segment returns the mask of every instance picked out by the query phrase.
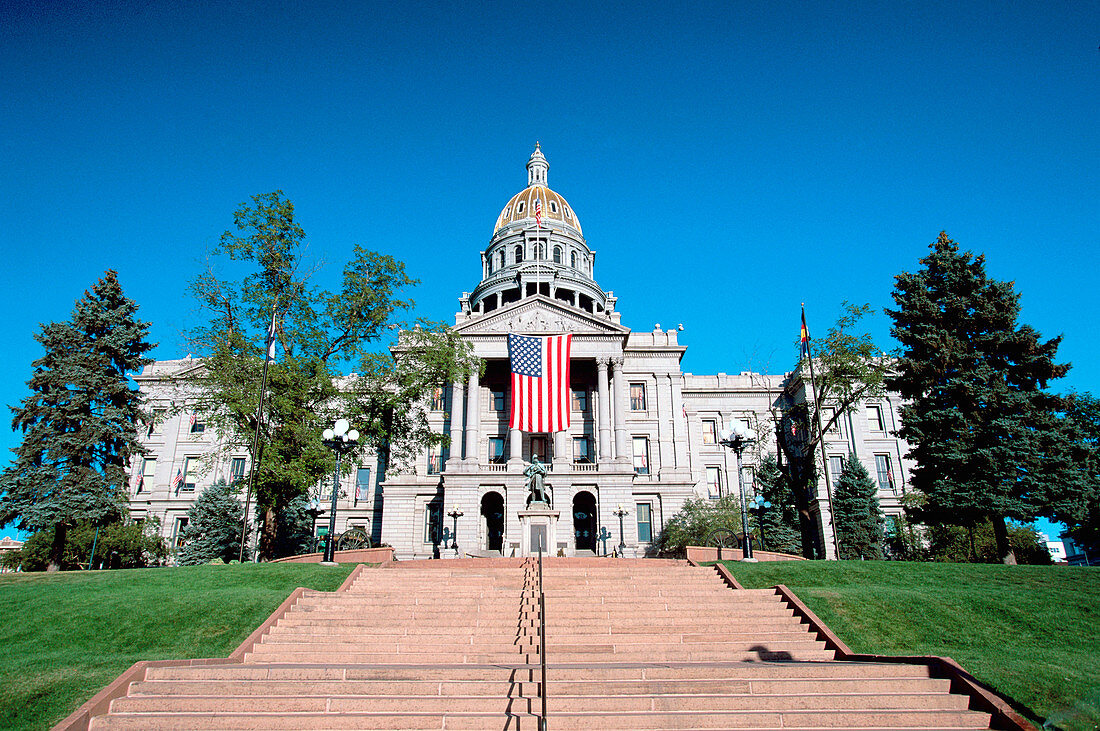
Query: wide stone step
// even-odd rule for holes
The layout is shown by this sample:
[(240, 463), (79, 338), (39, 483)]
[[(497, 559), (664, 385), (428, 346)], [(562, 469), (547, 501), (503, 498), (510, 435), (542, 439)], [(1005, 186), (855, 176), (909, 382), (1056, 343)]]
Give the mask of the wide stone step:
[[(819, 729), (936, 729), (947, 731), (988, 728), (988, 714), (965, 711), (919, 711), (897, 712), (871, 711), (782, 712), (764, 711), (718, 712), (679, 712), (559, 713), (553, 716), (554, 728), (567, 731), (601, 729), (648, 731), (660, 729), (784, 729), (788, 731)], [(410, 731), (414, 729), (507, 729), (511, 731), (535, 731), (540, 723), (534, 713), (438, 714), (352, 713), (277, 713), (181, 713), (115, 714), (94, 719), (90, 727), (93, 731), (107, 729), (202, 729), (385, 729), (392, 731)]]
[[(345, 696), (459, 696), (538, 697), (540, 683), (535, 680), (513, 680), (493, 678), (482, 680), (263, 680), (256, 679), (149, 680), (132, 683), (129, 690), (131, 696), (222, 696), (311, 695)], [(551, 697), (568, 696), (759, 694), (766, 696), (850, 694), (947, 694), (950, 684), (947, 679), (914, 678), (747, 679), (615, 680), (556, 680), (552, 672), (548, 684)]]
[[(862, 682), (881, 678), (898, 679), (929, 679), (927, 667), (890, 663), (862, 663), (828, 661), (803, 664), (746, 662), (634, 664), (622, 663), (588, 663), (577, 665), (548, 662), (549, 676), (579, 682), (633, 680), (682, 680), (693, 679), (766, 681), (771, 680), (853, 679)], [(329, 659), (322, 663), (286, 664), (241, 664), (153, 667), (146, 669), (147, 680), (420, 680), (427, 679), (452, 680), (459, 676), (454, 666), (435, 664), (403, 664), (382, 666), (350, 663), (335, 664)], [(522, 678), (525, 673), (538, 672), (538, 666), (510, 665), (462, 666), (460, 678), (470, 680)]]
[[(524, 653), (517, 649), (512, 653), (486, 653), (473, 648), (467, 653), (426, 652), (422, 653), (372, 653), (348, 652), (336, 654), (326, 650), (258, 651), (245, 655), (246, 662), (320, 663), (330, 661), (374, 664), (406, 664), (410, 662), (472, 664), (514, 662), (523, 657), (536, 663), (538, 656), (534, 650)], [(616, 651), (613, 655), (615, 661), (628, 662), (723, 661), (740, 662), (821, 662), (835, 659), (835, 652), (815, 649), (777, 649), (762, 647), (758, 649), (721, 650), (710, 649), (645, 652)], [(547, 652), (554, 661), (580, 663), (594, 661), (605, 661), (611, 658), (601, 651)]]

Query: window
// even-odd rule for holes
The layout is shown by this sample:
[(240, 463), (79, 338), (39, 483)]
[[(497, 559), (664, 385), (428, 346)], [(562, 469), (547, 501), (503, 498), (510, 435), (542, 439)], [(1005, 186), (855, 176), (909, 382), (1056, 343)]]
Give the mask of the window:
[(195, 479), (196, 481), (197, 463), (196, 465), (197, 457), (184, 457), (184, 464), (180, 471), (177, 475), (178, 481), (176, 485), (176, 492), (194, 492), (196, 486)]
[(890, 456), (889, 454), (876, 454), (875, 458), (877, 482), (879, 490), (884, 491), (896, 492), (892, 471)]
[(361, 467), (357, 469), (356, 478), (356, 493), (355, 502), (368, 500), (369, 496), (371, 468), (367, 467)]
[(572, 410), (583, 412), (588, 411), (588, 392), (586, 388), (580, 387), (581, 388), (574, 387), (572, 390)]
[(570, 264), (573, 268), (577, 268), (577, 256), (576, 252), (570, 252)]
[(162, 427), (166, 414), (166, 410), (162, 408), (154, 408), (151, 419), (148, 425), (147, 436), (162, 435)]
[(840, 456), (829, 456), (829, 462), (828, 473), (835, 486), (835, 481), (838, 480), (843, 470), (843, 458)]
[(751, 465), (742, 466), (741, 475), (742, 484), (747, 494), (751, 492), (755, 494), (755, 467)]
[(702, 422), (703, 432), (703, 445), (714, 445), (718, 443), (717, 438), (717, 421), (709, 419)]
[(878, 406), (868, 406), (867, 413), (868, 423), (868, 427), (871, 432), (885, 432), (884, 422), (883, 421), (881, 408)]
[(141, 474), (138, 480), (135, 493), (139, 493), (151, 490), (155, 476), (156, 466), (156, 458), (144, 458), (143, 461)]
[(440, 542), (442, 534), (443, 520), (443, 505), (437, 502), (426, 504), (425, 511), (424, 543), (433, 544)]
[(517, 204), (516, 213), (518, 214), (522, 214), (524, 210), (525, 206), (525, 201), (519, 201)]
[(230, 472), (231, 476), (231, 482), (237, 482), (245, 478), (246, 457), (233, 457), (231, 460)]
[(560, 246), (555, 246), (553, 249), (553, 262), (557, 264), (562, 264), (562, 250)]
[(632, 441), (633, 451), (633, 465), (636, 474), (642, 475), (646, 475), (650, 474), (649, 462), (648, 437), (633, 437)]
[(708, 491), (708, 497), (712, 499), (718, 499), (721, 495), (721, 468), (717, 466), (706, 466), (706, 479)]
[(563, 208), (566, 219), (571, 220), (572, 217), (571, 212), (568, 206), (563, 206)]
[(432, 392), (431, 403), (431, 410), (436, 411), (442, 411), (446, 409), (446, 390), (441, 386), (435, 386)]
[(592, 455), (592, 441), (590, 437), (586, 436), (573, 437), (573, 462), (577, 464), (588, 464), (594, 462)]
[(489, 453), (489, 462), (495, 464), (503, 464), (506, 460), (504, 451), (505, 445), (505, 437), (501, 436), (491, 436), (488, 441)]
[(538, 457), (541, 462), (545, 463), (550, 461), (549, 455), (547, 449), (547, 438), (544, 436), (532, 436), (530, 441), (531, 453), (532, 459)]
[(177, 517), (175, 523), (173, 530), (173, 543), (176, 548), (178, 548), (182, 546), (184, 542), (184, 530), (189, 523), (189, 517)]
[(555, 201), (554, 200), (550, 200), (549, 204), (550, 210), (551, 212), (556, 213), (557, 213), (557, 206)]
[(198, 418), (196, 414), (192, 413), (189, 418), (190, 432), (192, 434), (201, 434), (205, 432), (205, 423)]
[(645, 411), (646, 407), (645, 383), (630, 383), (630, 407), (631, 411)]
[(517, 245), (514, 249), (514, 260), (516, 264), (523, 263), (523, 249), (522, 245)]
[(504, 268), (506, 264), (505, 260), (506, 256), (504, 250), (499, 251), (499, 268)]
[[(844, 423), (843, 413), (831, 427), (826, 428), (826, 434), (830, 436), (837, 436), (844, 437), (845, 435), (843, 427)], [(836, 414), (836, 410), (832, 408), (823, 408), (821, 417), (822, 421), (822, 427), (827, 427), (829, 422)]]
[(494, 388), (490, 390), (491, 398), (491, 409), (495, 412), (502, 412), (506, 411), (506, 394), (503, 388)]
[(432, 446), (429, 451), (427, 470), (427, 474), (431, 475), (441, 473), (443, 465), (443, 456), (438, 447)]
[(652, 507), (650, 503), (637, 503), (636, 508), (638, 535), (638, 541), (641, 543), (647, 543), (652, 541)]
[(493, 271), (493, 258), (492, 254), (489, 254), (486, 259), (487, 271), (487, 275), (492, 275)]

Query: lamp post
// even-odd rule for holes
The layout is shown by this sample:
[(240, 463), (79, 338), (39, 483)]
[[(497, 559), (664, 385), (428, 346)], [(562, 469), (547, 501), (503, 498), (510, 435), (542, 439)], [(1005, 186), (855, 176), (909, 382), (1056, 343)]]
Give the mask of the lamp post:
[(316, 526), (317, 520), (322, 511), (318, 499), (315, 498), (310, 500), (308, 509), (305, 511), (311, 516), (311, 529), (312, 537), (311, 552), (315, 552), (317, 540), (316, 533)]
[(623, 519), (627, 512), (620, 503), (616, 511), (612, 511), (614, 515), (618, 516), (620, 527), (620, 541), (617, 549), (620, 558), (624, 557), (625, 548), (624, 537)]
[(736, 454), (737, 470), (737, 479), (740, 495), (740, 500), (743, 534), (743, 562), (754, 562), (758, 561), (752, 556), (752, 549), (748, 530), (747, 507), (742, 476), (742, 453), (748, 444), (755, 442), (757, 436), (754, 429), (743, 427), (736, 419), (732, 419), (733, 430), (725, 430), (721, 433), (719, 443), (730, 448)]
[(764, 511), (773, 505), (761, 495), (757, 495), (755, 498), (756, 507), (753, 508), (756, 512), (759, 527), (761, 535), (761, 549), (766, 551), (763, 521), (762, 519)]
[(607, 541), (614, 537), (605, 527), (601, 527), (599, 535), (597, 537), (598, 540), (602, 541), (603, 545), (603, 554), (606, 558), (607, 554)]
[(322, 565), (336, 565), (334, 560), (335, 544), (335, 530), (340, 467), (341, 458), (344, 453), (349, 452), (357, 446), (360, 433), (354, 429), (349, 430), (349, 423), (347, 419), (341, 418), (336, 420), (333, 428), (325, 429), (322, 435), (323, 443), (335, 452), (336, 458), (333, 480), (328, 533)]
[(457, 552), (458, 548), (457, 541), (457, 526), (458, 518), (463, 516), (465, 514), (457, 508), (454, 510), (447, 514), (453, 518), (453, 522), (454, 526), (452, 532), (452, 544), (451, 548)]

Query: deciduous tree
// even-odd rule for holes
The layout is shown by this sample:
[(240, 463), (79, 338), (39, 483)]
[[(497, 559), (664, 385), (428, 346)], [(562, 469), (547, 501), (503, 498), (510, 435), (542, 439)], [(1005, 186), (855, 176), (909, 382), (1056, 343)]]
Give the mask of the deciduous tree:
[(77, 301), (69, 321), (46, 324), (35, 338), (46, 352), (33, 362), (34, 373), (28, 383), (31, 392), (14, 411), (12, 426), (23, 433), (23, 442), (13, 450), (16, 459), (0, 474), (0, 527), (14, 521), (22, 531), (52, 530), (49, 570), (59, 570), (64, 559), (67, 530), (81, 521), (103, 524), (125, 512), (125, 468), (132, 455), (141, 453), (134, 426), (139, 419), (143, 397), (132, 387), (126, 375), (153, 361), (144, 355), (154, 346), (146, 341), (150, 324), (136, 319), (138, 306), (124, 295), (116, 273), (111, 269)]
[[(275, 355), (269, 365), (268, 402), (256, 462), (254, 493), (261, 516), (260, 559), (274, 558), (285, 541), (280, 539), (278, 514), (332, 469), (333, 455), (321, 443), (320, 432), (338, 416), (346, 416), (361, 433), (361, 446), (386, 456), (392, 451), (414, 451), (446, 436), (432, 433), (416, 408), (434, 386), (465, 377), (476, 364), (466, 343), (451, 335), (446, 327), (423, 322), (411, 348), (394, 350), (397, 357), (378, 349), (387, 335), (402, 325), (396, 318), (413, 306), (404, 293), (416, 283), (399, 260), (355, 246), (336, 292), (319, 288), (310, 282), (311, 266), (304, 258), (305, 233), (294, 218), (294, 205), (279, 191), (255, 196), (237, 210), (234, 219), (236, 231), (225, 231), (212, 257), (243, 263), (244, 275), (238, 279), (222, 278), (211, 269), (192, 282), (192, 292), (210, 317), (191, 333), (195, 349), (204, 360), (189, 379), (199, 400), (195, 407), (227, 440), (227, 445), (251, 449), (269, 329), (274, 314)], [(354, 368), (358, 375), (341, 377), (343, 368)]]
[(893, 296), (898, 308), (887, 312), (893, 320), (892, 333), (902, 346), (890, 384), (906, 401), (902, 407), (900, 435), (908, 441), (915, 464), (910, 485), (926, 496), (919, 518), (931, 524), (951, 523), (972, 529), (987, 520), (993, 527), (998, 552), (1004, 563), (1015, 563), (1005, 519), (1029, 522), (1046, 509), (1058, 481), (1072, 478), (1058, 421), (1063, 400), (1046, 390), (1049, 382), (1066, 374), (1070, 365), (1054, 362), (1061, 337), (1045, 340), (1031, 326), (1018, 324), (1019, 296), (1012, 284), (987, 277), (984, 256), (960, 251), (958, 244), (942, 232), (916, 272), (897, 275)]

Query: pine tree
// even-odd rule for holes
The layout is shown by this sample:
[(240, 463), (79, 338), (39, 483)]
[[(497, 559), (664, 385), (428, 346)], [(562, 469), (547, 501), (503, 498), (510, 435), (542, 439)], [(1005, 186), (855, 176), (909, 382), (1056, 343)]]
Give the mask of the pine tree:
[(833, 523), (838, 535), (841, 559), (881, 559), (884, 534), (884, 520), (879, 505), (876, 488), (863, 464), (852, 454), (844, 460), (841, 474), (833, 487)]
[(136, 320), (137, 304), (124, 296), (115, 271), (109, 270), (76, 304), (69, 322), (46, 324), (35, 338), (44, 348), (44, 355), (33, 362), (34, 372), (28, 383), (31, 392), (14, 411), (13, 428), (23, 432), (23, 442), (13, 450), (17, 458), (0, 475), (0, 526), (13, 522), (22, 530), (36, 531), (54, 529), (48, 569), (56, 572), (64, 560), (67, 529), (80, 521), (105, 523), (125, 510), (125, 468), (131, 456), (142, 451), (134, 433), (142, 402), (141, 394), (131, 388), (126, 375), (153, 361), (144, 356), (153, 346), (146, 341), (150, 324)]
[(203, 491), (188, 510), (189, 521), (181, 536), (183, 544), (177, 555), (179, 565), (190, 565), (205, 564), (217, 558), (227, 563), (238, 558), (240, 554), (241, 524), (243, 517), (243, 507), (236, 495), (236, 489), (221, 479)]
[(1070, 365), (1054, 363), (1060, 337), (1044, 341), (1032, 327), (1017, 324), (1019, 297), (1011, 283), (992, 280), (986, 274), (984, 257), (960, 251), (957, 244), (942, 232), (916, 273), (898, 274), (893, 297), (899, 308), (888, 312), (894, 322), (892, 333), (901, 344), (901, 356), (889, 384), (907, 400), (901, 411), (901, 436), (911, 444), (910, 456), (916, 461), (911, 484), (927, 498), (918, 517), (931, 524), (949, 523), (972, 528), (987, 520), (992, 522), (998, 550), (1005, 563), (1015, 563), (1005, 522), (1007, 518), (1030, 523), (1044, 508), (1053, 489), (1072, 467), (1063, 459), (1047, 459), (1063, 450), (1057, 422), (1062, 400), (1045, 390), (1050, 380), (1064, 376)]
[(761, 461), (755, 476), (756, 491), (770, 506), (753, 509), (755, 523), (761, 533), (761, 547), (765, 550), (796, 554), (802, 552), (798, 513), (793, 501), (792, 491), (774, 456), (769, 454)]

